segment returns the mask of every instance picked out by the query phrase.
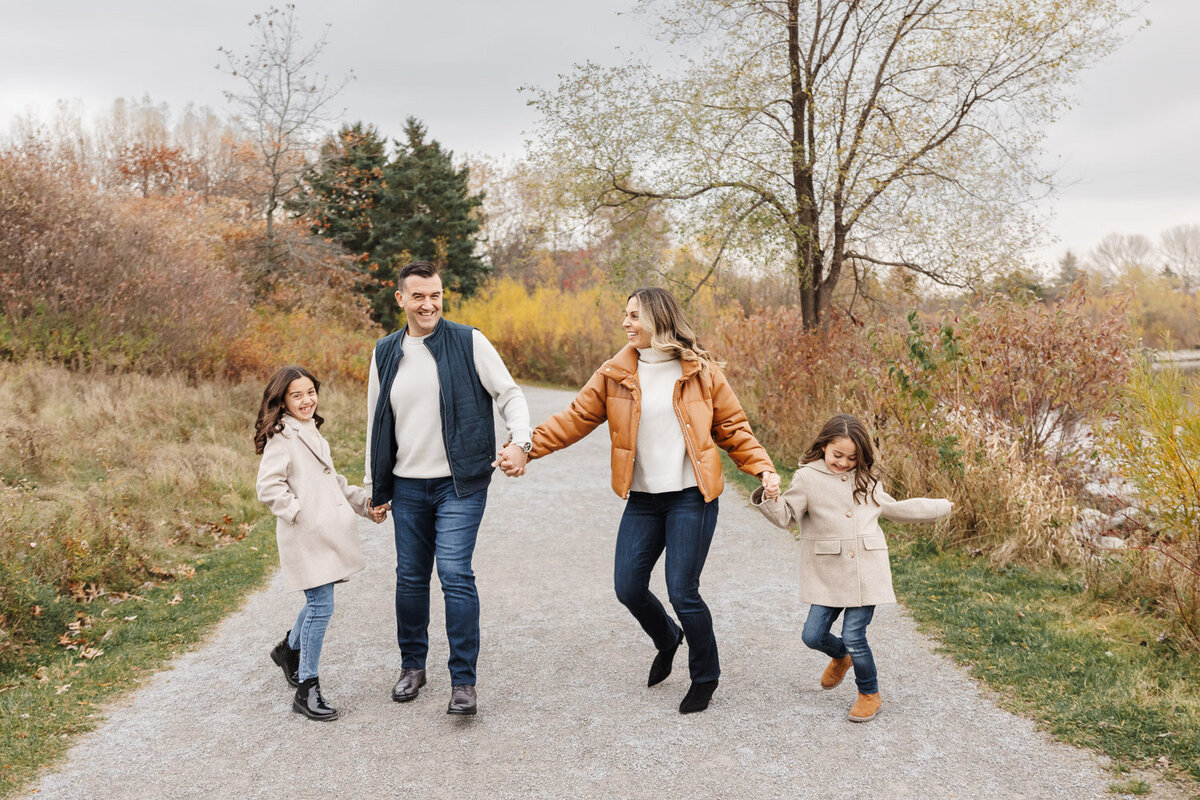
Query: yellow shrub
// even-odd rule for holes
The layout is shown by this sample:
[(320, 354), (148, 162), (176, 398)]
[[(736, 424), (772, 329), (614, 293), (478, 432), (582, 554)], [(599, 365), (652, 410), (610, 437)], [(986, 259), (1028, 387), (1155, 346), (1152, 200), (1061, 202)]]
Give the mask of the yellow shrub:
[(583, 385), (603, 362), (619, 350), (625, 340), (621, 326), (626, 294), (607, 287), (593, 287), (574, 292), (548, 286), (528, 290), (518, 281), (504, 278), (471, 298), (452, 305), (447, 310), (447, 317), (478, 328), (493, 344), (514, 376), (519, 380), (538, 381), (574, 387)]

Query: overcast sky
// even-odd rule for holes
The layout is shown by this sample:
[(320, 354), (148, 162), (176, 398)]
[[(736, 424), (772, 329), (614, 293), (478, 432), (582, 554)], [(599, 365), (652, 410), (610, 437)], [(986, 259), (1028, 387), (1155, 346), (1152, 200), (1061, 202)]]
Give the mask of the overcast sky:
[[(341, 97), (347, 119), (371, 121), (387, 136), (398, 136), (408, 115), (425, 121), (431, 135), (456, 153), (519, 156), (536, 118), (518, 89), (524, 85), (550, 86), (575, 63), (590, 59), (609, 64), (654, 47), (642, 17), (626, 13), (633, 0), (362, 0), (358, 2), (296, 0), (297, 17), (310, 40), (320, 34), (322, 23), (333, 22), (321, 67), (335, 78), (352, 69), (357, 77)], [(1152, 22), (1113, 56), (1084, 75), (1075, 92), (1076, 100), (1050, 132), (1046, 151), (1068, 183), (1054, 201), (1051, 231), (1058, 240), (1040, 255), (1054, 260), (1068, 247), (1084, 255), (1108, 232), (1141, 233), (1155, 240), (1164, 229), (1179, 224), (1200, 224), (1200, 67), (1200, 2), (1196, 0), (1150, 0), (1145, 12)], [(48, 119), (58, 98), (79, 99), (89, 117), (104, 112), (115, 98), (149, 96), (178, 110), (189, 102), (227, 112), (222, 90), (238, 87), (218, 69), (220, 44), (245, 53), (249, 40), (248, 20), (267, 4), (234, 0), (177, 3), (160, 0), (109, 0), (102, 2), (10, 3), (0, 23), (0, 130), (6, 130), (13, 115), (33, 109)]]

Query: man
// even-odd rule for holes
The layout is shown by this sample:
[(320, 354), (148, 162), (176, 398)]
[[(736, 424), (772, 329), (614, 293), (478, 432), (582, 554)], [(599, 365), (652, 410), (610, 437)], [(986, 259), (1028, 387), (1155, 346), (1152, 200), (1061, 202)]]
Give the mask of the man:
[(393, 701), (413, 701), (426, 681), (431, 574), (435, 562), (444, 594), (451, 691), (448, 714), (476, 714), (476, 668), (479, 646), (479, 604), (471, 561), (494, 463), (497, 458), (492, 406), (496, 403), (511, 438), (501, 455), (508, 464), (523, 466), (531, 445), (529, 414), (525, 399), (493, 346), (478, 330), (442, 319), (442, 281), (436, 268), (428, 262), (412, 262), (400, 272), (396, 299), (406, 318), (406, 327), (378, 341), (371, 360), (368, 390), (368, 421), (365, 484), (374, 507), (392, 505), (397, 556), (396, 610), (398, 641), (402, 657), (401, 674), (392, 692)]

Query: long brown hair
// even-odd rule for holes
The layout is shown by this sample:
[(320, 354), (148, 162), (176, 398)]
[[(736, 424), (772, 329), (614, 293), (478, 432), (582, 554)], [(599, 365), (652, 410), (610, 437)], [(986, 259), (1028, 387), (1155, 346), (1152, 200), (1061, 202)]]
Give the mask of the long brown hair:
[(878, 506), (878, 502), (874, 496), (874, 490), (880, 481), (875, 469), (876, 451), (873, 442), (862, 422), (854, 416), (846, 414), (839, 414), (827, 421), (801, 460), (801, 465), (824, 460), (826, 447), (836, 439), (844, 437), (850, 439), (855, 446), (857, 455), (855, 466), (855, 485), (854, 496), (857, 502), (865, 504), (868, 497)]
[[(270, 378), (264, 391), (262, 401), (255, 425), (254, 441), (256, 454), (262, 454), (268, 438), (282, 430), (281, 419), (286, 412), (285, 400), (290, 384), (297, 379), (306, 378), (312, 381), (319, 395), (320, 383), (312, 373), (303, 367), (294, 365), (281, 368)], [(313, 418), (318, 429), (325, 420), (318, 414), (314, 413)]]
[(644, 329), (650, 334), (651, 346), (658, 350), (676, 355), (683, 361), (699, 362), (700, 373), (706, 375), (711, 367), (723, 368), (724, 364), (716, 360), (714, 356), (701, 346), (695, 333), (678, 302), (669, 291), (655, 286), (636, 289), (627, 299), (637, 298), (639, 303), (639, 319)]

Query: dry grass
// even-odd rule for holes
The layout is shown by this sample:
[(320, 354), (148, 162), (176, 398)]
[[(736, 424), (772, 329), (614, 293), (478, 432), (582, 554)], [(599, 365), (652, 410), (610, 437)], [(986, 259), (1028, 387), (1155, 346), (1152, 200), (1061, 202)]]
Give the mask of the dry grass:
[[(0, 362), (0, 400), (7, 412), (0, 424), (0, 575), (0, 666), (28, 643), (61, 633), (60, 621), (47, 617), (70, 612), (58, 598), (89, 599), (97, 593), (137, 592), (145, 583), (189, 578), (196, 555), (240, 539), (264, 513), (253, 492), (257, 463), (252, 444), (252, 426), (262, 388), (255, 384), (194, 383), (179, 377), (73, 372), (58, 367)], [(330, 419), (361, 417), (361, 393), (353, 383), (344, 400), (335, 390), (322, 393)]]

